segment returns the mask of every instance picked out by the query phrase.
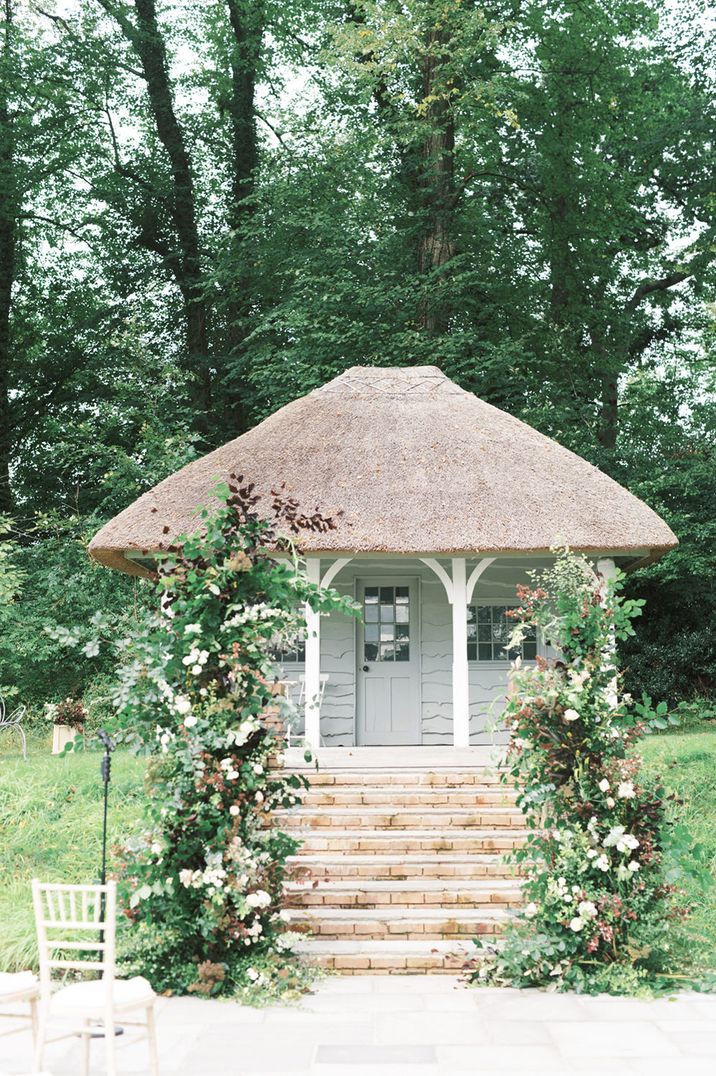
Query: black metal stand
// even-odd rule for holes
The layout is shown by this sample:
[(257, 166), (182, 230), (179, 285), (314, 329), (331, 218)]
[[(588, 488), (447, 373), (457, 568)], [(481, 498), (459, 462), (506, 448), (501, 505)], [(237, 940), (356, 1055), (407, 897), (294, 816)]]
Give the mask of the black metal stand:
[[(97, 734), (98, 738), (105, 748), (101, 763), (100, 771), (104, 786), (103, 809), (102, 859), (100, 883), (103, 887), (106, 883), (107, 840), (108, 799), (111, 776), (111, 755), (116, 745), (105, 729), (100, 729)], [(103, 924), (105, 920), (105, 895), (103, 891), (100, 901), (100, 920)], [(91, 1034), (92, 1038), (105, 1036), (104, 1028), (97, 1027)], [(115, 1025), (115, 1036), (121, 1035), (125, 1031), (122, 1027)], [(102, 941), (104, 936), (101, 931), (99, 940)]]

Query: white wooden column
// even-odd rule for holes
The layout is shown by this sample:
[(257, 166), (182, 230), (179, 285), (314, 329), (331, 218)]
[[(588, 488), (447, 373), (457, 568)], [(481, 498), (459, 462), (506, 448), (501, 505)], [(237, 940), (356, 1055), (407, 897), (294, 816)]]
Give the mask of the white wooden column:
[(466, 558), (452, 558), (452, 578), (435, 558), (421, 557), (422, 561), (433, 571), (443, 584), (448, 600), (452, 608), (452, 644), (453, 648), (452, 681), (453, 743), (455, 747), (469, 747), (470, 730), (469, 697), (469, 670), (467, 654), (467, 605), (471, 600), (475, 586), (481, 575), (494, 561), (494, 557), (482, 558), (467, 579)]
[(453, 742), (455, 747), (469, 747), (469, 687), (467, 645), (467, 592), (466, 559), (452, 557), (452, 648)]
[[(320, 614), (312, 610), (307, 603), (305, 609), (306, 630), (305, 651), (305, 744), (312, 750), (317, 750), (320, 745)], [(306, 573), (308, 580), (316, 585), (320, 584), (320, 557), (306, 557)]]
[[(597, 561), (597, 571), (604, 581), (604, 586), (608, 585), (615, 577), (616, 573), (616, 566), (614, 560), (610, 558), (604, 558)], [(609, 705), (614, 709), (618, 704), (618, 682), (616, 674), (610, 682), (610, 688), (608, 696)], [(612, 660), (616, 667), (616, 640), (613, 625), (610, 631), (610, 641), (607, 653), (608, 660)]]

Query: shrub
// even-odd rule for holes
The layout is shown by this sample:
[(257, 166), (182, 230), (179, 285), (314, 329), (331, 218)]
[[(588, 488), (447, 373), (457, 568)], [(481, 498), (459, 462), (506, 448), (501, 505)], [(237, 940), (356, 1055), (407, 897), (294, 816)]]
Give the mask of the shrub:
[[(281, 761), (280, 744), (270, 726), (277, 702), (271, 691), (273, 649), (289, 645), (304, 625), (304, 602), (319, 610), (353, 605), (307, 582), (293, 549), (276, 535), (278, 523), (296, 533), (333, 526), (320, 515), (302, 516), (294, 503), (275, 495), (271, 508), (272, 524), (258, 517), (256, 495), (238, 479), (218, 491), (222, 502), (218, 510), (202, 512), (200, 532), (179, 540), (160, 561), (156, 595), (158, 608), (133, 640), (117, 693), (118, 723), (124, 738), (151, 755), (148, 772), (148, 829), (123, 849), (122, 892), (127, 916), (134, 925), (127, 938), (126, 959), (133, 970), (145, 972), (157, 989), (204, 994), (264, 990), (277, 992), (295, 986), (301, 977), (290, 957), (291, 938), (282, 931), (281, 908), (286, 859), (298, 843), (270, 825), (272, 810), (297, 804), (306, 780), (272, 765)], [(286, 556), (280, 560), (274, 553), (283, 546)]]
[(47, 703), (45, 709), (45, 713), (48, 720), (57, 725), (63, 725), (80, 731), (84, 730), (87, 714), (82, 701), (71, 697), (67, 697), (58, 703)]
[(511, 735), (505, 779), (514, 781), (529, 832), (526, 844), (514, 857), (525, 869), (525, 909), (509, 927), (502, 948), (486, 947), (471, 979), (518, 986), (549, 985), (562, 989), (633, 991), (668, 977), (674, 942), (689, 910), (676, 884), (685, 869), (706, 876), (682, 826), (676, 824), (674, 806), (658, 781), (646, 779), (632, 745), (647, 731), (669, 725), (666, 703), (653, 710), (646, 696), (638, 704), (621, 691), (614, 643), (633, 634), (632, 619), (640, 613), (640, 602), (620, 597), (621, 576), (609, 584), (595, 575), (584, 559), (563, 551), (552, 568), (534, 576), (534, 586), (518, 588), (519, 608), (511, 612), (517, 623), (510, 646), (518, 644), (528, 626), (538, 627), (560, 653), (559, 661), (537, 660), (535, 667), (514, 666), (514, 689), (505, 712)]

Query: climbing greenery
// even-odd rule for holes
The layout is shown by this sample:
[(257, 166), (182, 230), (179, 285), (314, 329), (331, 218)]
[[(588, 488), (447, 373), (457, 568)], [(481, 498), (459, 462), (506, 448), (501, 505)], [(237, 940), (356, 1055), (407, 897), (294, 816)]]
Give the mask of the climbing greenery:
[(126, 912), (134, 927), (128, 931), (126, 960), (134, 970), (146, 974), (156, 989), (212, 995), (224, 993), (271, 996), (299, 987), (305, 972), (291, 953), (292, 936), (285, 932), (281, 909), (286, 860), (298, 844), (272, 824), (272, 811), (297, 804), (306, 779), (280, 768), (282, 739), (276, 731), (276, 710), (287, 710), (289, 704), (273, 695), (272, 652), (290, 644), (304, 625), (303, 603), (324, 612), (351, 604), (307, 582), (292, 544), (277, 537), (277, 532), (325, 531), (334, 524), (318, 514), (304, 517), (294, 503), (276, 495), (270, 509), (271, 523), (260, 517), (252, 487), (233, 480), (219, 489), (220, 507), (202, 512), (200, 530), (176, 542), (160, 560), (155, 611), (130, 643), (131, 655), (123, 667), (117, 695), (117, 728), (124, 739), (149, 755), (146, 831), (122, 850), (122, 890)]
[(632, 620), (641, 613), (641, 602), (621, 596), (622, 575), (608, 581), (598, 576), (584, 559), (562, 550), (551, 568), (534, 575), (532, 587), (519, 587), (512, 646), (519, 642), (528, 626), (537, 627), (560, 655), (558, 660), (538, 659), (533, 667), (515, 663), (506, 717), (511, 736), (504, 779), (519, 788), (518, 798), (528, 829), (527, 843), (512, 856), (524, 877), (525, 910), (508, 926), (503, 947), (484, 946), (472, 980), (519, 986), (539, 985), (588, 991), (637, 992), (673, 982), (674, 967), (680, 963), (689, 906), (679, 885), (688, 872), (707, 885), (711, 881), (699, 851), (678, 819), (678, 807), (657, 779), (646, 778), (634, 744), (646, 733), (669, 725), (665, 703), (654, 709), (645, 695), (638, 703), (621, 691), (615, 644), (633, 635)]

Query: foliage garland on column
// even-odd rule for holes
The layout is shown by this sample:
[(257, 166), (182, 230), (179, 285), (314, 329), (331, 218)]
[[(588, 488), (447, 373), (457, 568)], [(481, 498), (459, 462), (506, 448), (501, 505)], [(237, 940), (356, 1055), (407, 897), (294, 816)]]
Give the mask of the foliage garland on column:
[[(279, 533), (324, 532), (335, 525), (318, 513), (306, 517), (294, 501), (274, 493), (269, 522), (259, 516), (254, 488), (233, 475), (229, 485), (218, 487), (219, 508), (201, 512), (199, 531), (177, 540), (160, 560), (157, 593), (160, 607), (134, 642), (132, 659), (124, 666), (117, 701), (120, 726), (137, 747), (153, 756), (148, 769), (148, 829), (123, 849), (122, 879), (126, 913), (134, 926), (127, 933), (127, 962), (134, 971), (146, 974), (156, 989), (214, 995), (219, 993), (276, 994), (301, 984), (301, 966), (289, 955), (293, 937), (285, 932), (281, 909), (286, 858), (298, 848), (296, 840), (268, 825), (272, 810), (297, 804), (306, 779), (276, 768), (282, 744), (271, 724), (277, 707), (289, 708), (271, 692), (275, 651), (290, 648), (305, 622), (302, 609), (352, 611), (352, 603), (307, 581), (292, 547)], [(278, 559), (273, 553), (280, 548), (293, 555)]]
[(709, 885), (711, 878), (674, 809), (674, 799), (659, 782), (646, 779), (633, 745), (647, 732), (668, 727), (671, 720), (663, 703), (654, 709), (645, 695), (639, 703), (620, 693), (615, 643), (635, 633), (631, 621), (640, 614), (642, 602), (621, 598), (622, 574), (607, 582), (595, 574), (585, 559), (562, 549), (551, 568), (533, 575), (533, 586), (518, 587), (519, 607), (509, 613), (517, 621), (508, 648), (519, 646), (528, 628), (537, 628), (560, 655), (558, 660), (537, 659), (533, 666), (514, 662), (511, 692), (504, 715), (511, 735), (503, 781), (514, 783), (529, 832), (524, 846), (510, 857), (523, 872), (525, 909), (508, 927), (501, 946), (483, 944), (471, 976), (472, 982), (591, 991), (633, 992), (673, 982), (672, 970), (689, 908), (676, 884), (688, 871)]

